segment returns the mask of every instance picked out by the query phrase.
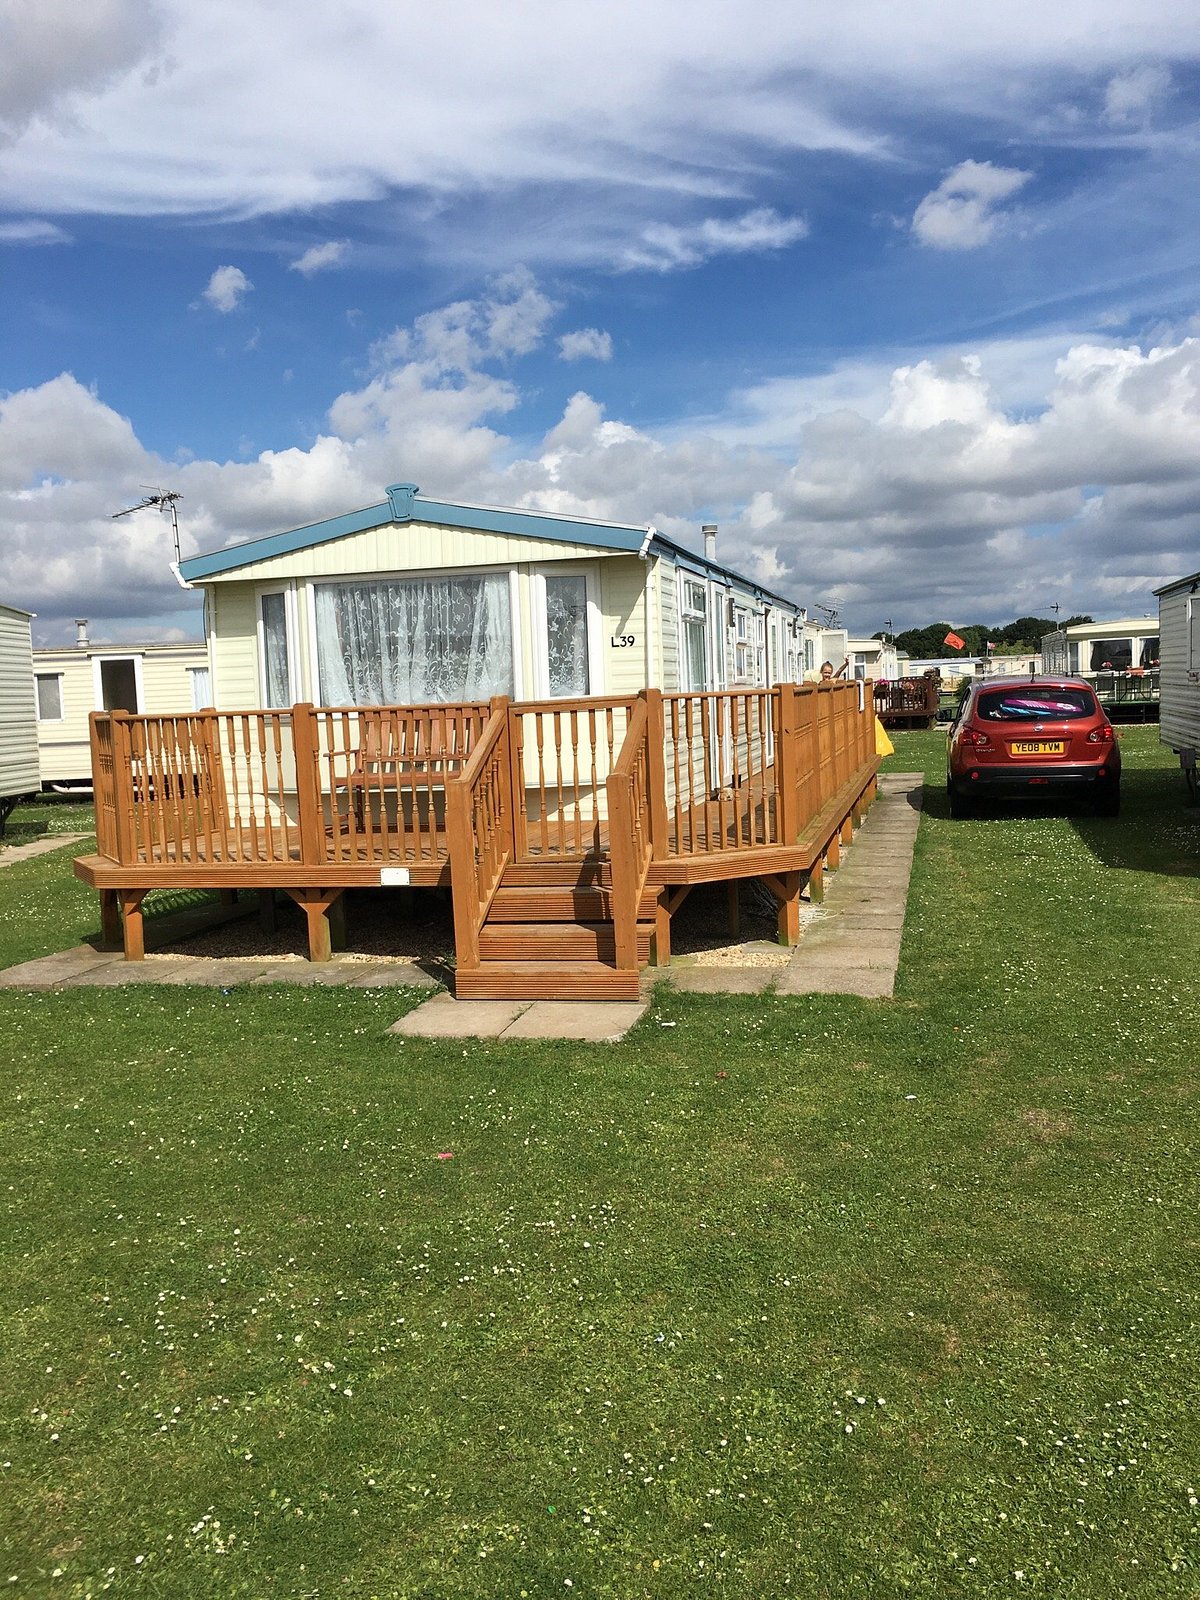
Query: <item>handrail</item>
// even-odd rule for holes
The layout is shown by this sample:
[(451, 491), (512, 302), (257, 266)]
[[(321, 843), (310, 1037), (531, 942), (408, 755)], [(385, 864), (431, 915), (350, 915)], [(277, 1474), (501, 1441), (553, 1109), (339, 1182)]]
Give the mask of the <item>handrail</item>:
[(462, 972), (479, 968), (479, 934), (494, 895), (513, 856), (514, 832), (512, 804), (511, 741), (507, 698), (498, 696), (491, 704), (489, 717), (470, 755), (459, 773), (446, 777), (446, 825), (453, 892), (453, 906), (457, 966)]
[(644, 695), (635, 704), (617, 763), (606, 781), (612, 882), (611, 905), (617, 968), (638, 971), (637, 912), (653, 856), (650, 786), (649, 711)]

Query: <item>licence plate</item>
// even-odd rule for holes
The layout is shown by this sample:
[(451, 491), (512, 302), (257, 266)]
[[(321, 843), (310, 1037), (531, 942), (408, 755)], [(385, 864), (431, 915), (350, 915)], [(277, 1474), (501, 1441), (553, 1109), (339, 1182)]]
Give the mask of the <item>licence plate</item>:
[(1014, 741), (1011, 748), (1015, 755), (1061, 755), (1065, 748), (1065, 741), (1056, 740), (1046, 741)]

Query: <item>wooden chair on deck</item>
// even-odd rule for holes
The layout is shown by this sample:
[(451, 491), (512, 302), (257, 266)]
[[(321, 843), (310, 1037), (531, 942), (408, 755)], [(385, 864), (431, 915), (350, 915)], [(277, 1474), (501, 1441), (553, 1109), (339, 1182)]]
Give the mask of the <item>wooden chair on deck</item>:
[(447, 743), (447, 724), (436, 720), (411, 722), (395, 718), (384, 720), (371, 719), (366, 724), (363, 742), (353, 754), (353, 760), (345, 778), (335, 781), (335, 794), (345, 792), (360, 830), (365, 826), (366, 795), (371, 792), (382, 795), (385, 790), (401, 791), (405, 789), (415, 792), (418, 778), (423, 779), (421, 787), (430, 791), (443, 788), (445, 773), (462, 764), (466, 754)]

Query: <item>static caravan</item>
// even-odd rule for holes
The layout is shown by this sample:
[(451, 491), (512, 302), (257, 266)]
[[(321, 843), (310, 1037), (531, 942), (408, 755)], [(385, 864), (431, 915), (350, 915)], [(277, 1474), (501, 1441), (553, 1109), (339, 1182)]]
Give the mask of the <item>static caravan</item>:
[(208, 652), (204, 643), (93, 644), (86, 634), (87, 622), (78, 622), (79, 638), (74, 646), (33, 651), (33, 677), (36, 688), (37, 738), (42, 786), (53, 790), (90, 789), (92, 781), (88, 718), (92, 711), (119, 710), (145, 714), (186, 713), (211, 704)]
[(526, 701), (635, 694), (642, 689), (719, 690), (796, 681), (802, 674), (804, 613), (799, 606), (716, 562), (716, 529), (706, 528), (702, 555), (645, 526), (426, 499), (413, 484), (395, 484), (381, 503), (290, 531), (241, 543), (179, 563), (181, 580), (206, 592), (213, 703), (219, 710), (284, 707), (305, 702), (328, 706), (484, 702), (498, 694)]
[(0, 835), (12, 810), (21, 799), (37, 793), (40, 785), (31, 642), (31, 613), (0, 603)]
[(1200, 803), (1200, 775), (1196, 764), (1200, 750), (1200, 572), (1155, 590), (1159, 603), (1159, 634), (1161, 645), (1160, 695), (1160, 739), (1178, 754), (1192, 801)]

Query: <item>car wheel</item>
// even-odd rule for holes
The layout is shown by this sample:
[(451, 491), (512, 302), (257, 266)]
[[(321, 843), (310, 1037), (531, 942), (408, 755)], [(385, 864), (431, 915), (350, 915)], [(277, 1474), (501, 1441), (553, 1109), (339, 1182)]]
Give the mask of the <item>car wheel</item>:
[(947, 792), (951, 819), (960, 820), (972, 817), (975, 813), (975, 805), (973, 801), (960, 794), (956, 789), (952, 781), (948, 779), (947, 784)]
[(1095, 811), (1098, 816), (1115, 817), (1120, 814), (1120, 787), (1118, 782), (1104, 783), (1097, 789), (1095, 799)]

